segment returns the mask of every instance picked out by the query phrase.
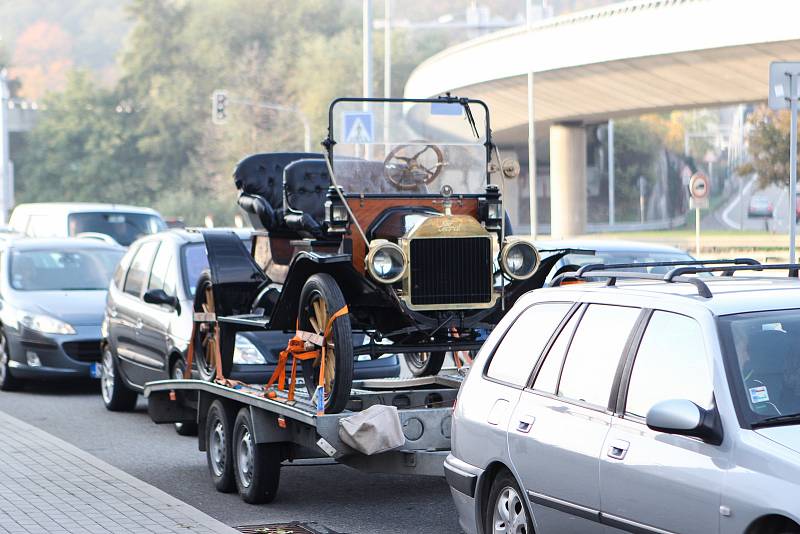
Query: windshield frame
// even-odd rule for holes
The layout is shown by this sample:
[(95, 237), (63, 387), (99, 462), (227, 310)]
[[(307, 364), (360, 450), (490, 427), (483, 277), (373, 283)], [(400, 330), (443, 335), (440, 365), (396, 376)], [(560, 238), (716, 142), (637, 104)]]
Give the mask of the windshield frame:
[[(322, 144), (325, 149), (326, 159), (332, 169), (334, 165), (334, 148), (337, 142), (334, 136), (334, 109), (337, 104), (346, 103), (360, 103), (377, 104), (381, 103), (414, 104), (459, 104), (463, 107), (475, 104), (483, 109), (485, 120), (485, 126), (483, 132), (485, 152), (485, 185), (489, 185), (491, 181), (490, 165), (492, 160), (492, 153), (495, 148), (492, 138), (490, 113), (487, 105), (483, 100), (452, 96), (448, 95), (435, 98), (388, 98), (340, 97), (333, 100), (329, 106), (327, 135)], [(393, 192), (365, 192), (343, 191), (345, 196), (370, 197), (384, 198), (389, 197), (429, 197), (434, 198), (441, 196), (435, 192), (423, 193), (413, 193), (401, 191)], [(482, 193), (459, 193), (457, 196), (466, 198), (470, 196), (480, 197)]]
[[(751, 409), (747, 400), (745, 385), (741, 379), (741, 368), (738, 361), (738, 355), (733, 338), (732, 322), (745, 317), (758, 315), (766, 317), (770, 314), (778, 314), (790, 312), (800, 313), (800, 308), (778, 308), (739, 312), (716, 316), (715, 321), (726, 378), (731, 398), (740, 427), (752, 430), (763, 428), (769, 425), (760, 425), (761, 421), (778, 414), (757, 414)], [(777, 423), (776, 426), (799, 423)]]

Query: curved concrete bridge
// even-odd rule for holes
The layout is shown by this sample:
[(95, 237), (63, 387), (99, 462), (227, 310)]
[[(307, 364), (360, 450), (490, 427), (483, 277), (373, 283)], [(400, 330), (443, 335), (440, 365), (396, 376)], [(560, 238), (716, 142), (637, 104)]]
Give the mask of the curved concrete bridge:
[(486, 100), (492, 110), (493, 128), (497, 142), (505, 144), (527, 139), (527, 72), (532, 69), (535, 79), (535, 111), (537, 130), (550, 127), (551, 149), (551, 198), (559, 203), (552, 206), (554, 235), (574, 235), (586, 230), (586, 206), (585, 139), (583, 124), (649, 112), (765, 101), (768, 89), (768, 64), (775, 60), (800, 60), (800, 0), (637, 0), (545, 20), (533, 25), (530, 32), (524, 26), (501, 31), (446, 49), (415, 68), (405, 88), (406, 97), (429, 97), (447, 92)]

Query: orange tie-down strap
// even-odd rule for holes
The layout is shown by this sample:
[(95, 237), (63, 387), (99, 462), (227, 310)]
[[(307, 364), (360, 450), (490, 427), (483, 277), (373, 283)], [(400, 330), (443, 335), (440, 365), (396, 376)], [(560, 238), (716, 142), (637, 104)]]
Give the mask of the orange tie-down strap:
[(320, 358), (320, 371), (318, 384), (324, 385), (326, 348), (331, 332), (333, 324), (336, 319), (349, 313), (348, 307), (345, 306), (332, 315), (327, 324), (323, 334), (321, 344), (313, 340), (319, 336), (299, 330), (299, 321), (295, 336), (289, 340), (287, 348), (280, 353), (278, 362), (274, 372), (265, 386), (265, 390), (270, 389), (277, 381), (277, 388), (281, 391), (285, 390), (286, 374), (286, 365), (290, 354), (292, 358), (291, 374), (287, 401), (293, 401), (296, 382), (296, 368), (298, 360), (306, 360)]

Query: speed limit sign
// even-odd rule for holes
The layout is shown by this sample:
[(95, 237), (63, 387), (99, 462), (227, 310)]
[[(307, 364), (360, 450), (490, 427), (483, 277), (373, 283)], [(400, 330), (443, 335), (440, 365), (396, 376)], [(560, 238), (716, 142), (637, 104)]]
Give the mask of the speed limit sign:
[(709, 196), (710, 188), (709, 178), (703, 172), (697, 172), (690, 178), (689, 185), (690, 194), (694, 200), (707, 198)]

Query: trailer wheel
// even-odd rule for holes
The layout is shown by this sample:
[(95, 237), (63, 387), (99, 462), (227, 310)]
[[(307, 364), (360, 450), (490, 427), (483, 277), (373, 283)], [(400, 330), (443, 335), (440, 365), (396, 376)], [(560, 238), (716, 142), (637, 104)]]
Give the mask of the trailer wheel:
[(220, 400), (216, 400), (211, 403), (208, 412), (206, 422), (206, 451), (208, 467), (215, 487), (218, 491), (225, 493), (233, 492), (236, 488), (234, 477), (234, 468), (232, 456), (232, 416)]
[[(216, 377), (216, 359), (213, 346), (218, 331), (219, 338), (219, 348), (222, 365), (222, 375), (228, 377), (231, 371), (235, 336), (217, 323), (199, 323), (194, 330), (194, 358), (197, 363), (198, 374), (202, 380), (213, 381)], [(206, 270), (200, 274), (195, 292), (194, 311), (199, 312), (218, 314), (222, 312), (216, 309), (211, 276), (210, 272)]]
[[(324, 385), (325, 397), (324, 401), (325, 413), (338, 413), (345, 409), (349, 399), (353, 376), (353, 359), (352, 330), (349, 314), (337, 318), (333, 323), (329, 344), (326, 350)], [(327, 273), (319, 273), (310, 277), (306, 282), (300, 295), (299, 322), (300, 329), (323, 334), (331, 316), (346, 305), (344, 297), (335, 279)], [(301, 361), (304, 380), (310, 395), (314, 394), (319, 381), (319, 372), (320, 358)]]
[(235, 469), (235, 479), (238, 492), (242, 499), (249, 504), (270, 503), (275, 497), (279, 486), (281, 463), (281, 443), (256, 444), (254, 430), (249, 408), (245, 407), (239, 411), (234, 424), (233, 458)]
[(424, 352), (408, 353), (404, 354), (405, 360), (413, 376), (419, 377), (436, 375), (442, 368), (446, 353), (441, 351), (434, 352)]

